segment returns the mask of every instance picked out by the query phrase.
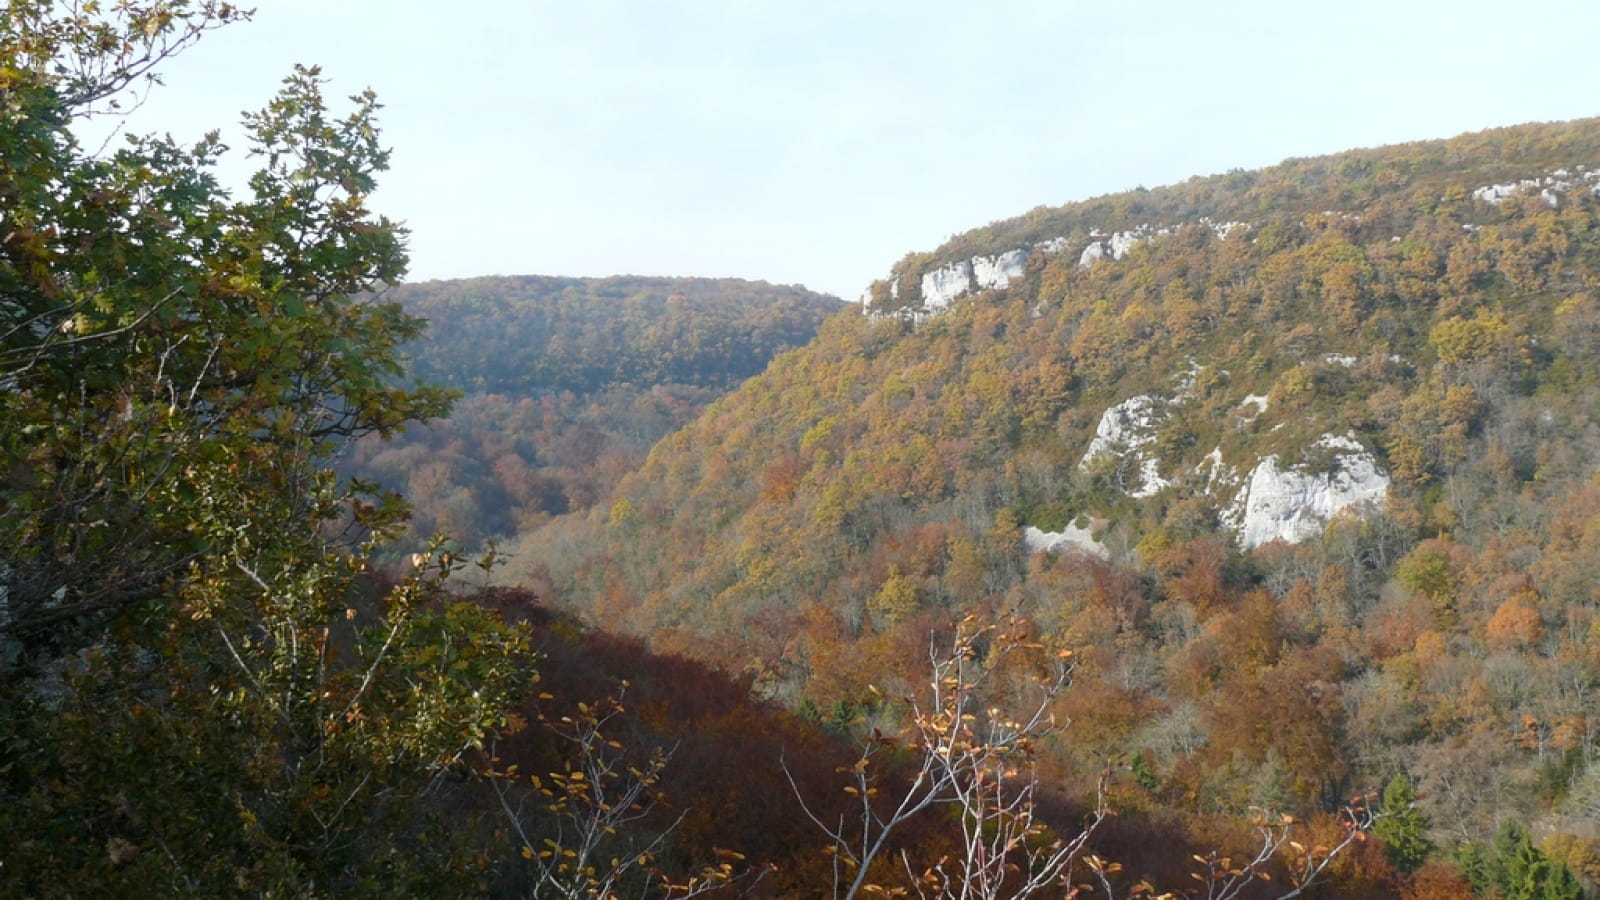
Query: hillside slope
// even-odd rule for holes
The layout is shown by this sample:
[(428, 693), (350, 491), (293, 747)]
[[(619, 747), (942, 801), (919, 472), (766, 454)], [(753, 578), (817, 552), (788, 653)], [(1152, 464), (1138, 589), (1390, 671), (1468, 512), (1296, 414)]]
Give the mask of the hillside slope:
[(841, 317), (660, 444), (595, 513), (528, 537), (518, 565), (597, 621), (649, 636), (653, 646), (748, 671), (768, 694), (824, 707), (914, 666), (927, 625), (976, 604), (1015, 605), (1088, 652), (1070, 710), (1089, 739), (1061, 752), (1084, 763), (1117, 755), (1145, 759), (1154, 774), (1143, 803), (1237, 810), (1258, 802), (1310, 805), (1401, 771), (1421, 782), (1439, 837), (1482, 838), (1502, 815), (1540, 816), (1564, 832), (1600, 793), (1595, 736), (1600, 719), (1600, 483), (1600, 119), (1306, 159), (1032, 212), (903, 259), (867, 296), (867, 316)]
[(618, 384), (680, 384), (726, 389), (761, 371), (773, 354), (808, 343), (823, 317), (842, 308), (838, 299), (793, 286), (735, 279), (616, 276), (596, 279), (537, 276), (501, 277), (407, 284), (395, 288), (387, 297), (431, 323), (425, 341), (414, 346), (412, 371), (417, 377), (463, 390), (505, 394), (590, 393)]
[(617, 277), (594, 279), (527, 276), (482, 278), (400, 285), (385, 296), (430, 323), (424, 338), (409, 346), (413, 376), (463, 393), (450, 419), (415, 428), (394, 440), (368, 440), (355, 447), (346, 470), (404, 492), (414, 507), (410, 539), (393, 552), (408, 552), (437, 531), (467, 546), (514, 533), (556, 515), (586, 509), (642, 461), (648, 448), (664, 435), (694, 419), (705, 406), (763, 369), (772, 354), (807, 343), (825, 318), (844, 307), (837, 299), (795, 287), (732, 279)]

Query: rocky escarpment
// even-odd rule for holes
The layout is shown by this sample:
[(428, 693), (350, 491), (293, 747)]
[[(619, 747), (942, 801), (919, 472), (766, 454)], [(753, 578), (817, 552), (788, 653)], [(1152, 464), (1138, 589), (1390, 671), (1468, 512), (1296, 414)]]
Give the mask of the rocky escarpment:
[[(923, 274), (920, 283), (922, 303), (920, 310), (923, 315), (941, 311), (957, 298), (973, 291), (1006, 287), (1012, 279), (1023, 276), (1026, 259), (1031, 248), (1018, 248), (1008, 252), (990, 256), (977, 256), (930, 270)], [(891, 290), (891, 299), (898, 299), (898, 283)]]
[(1240, 545), (1250, 549), (1279, 539), (1292, 544), (1320, 535), (1327, 524), (1342, 514), (1355, 513), (1385, 500), (1391, 483), (1370, 452), (1351, 435), (1326, 434), (1313, 445), (1315, 450), (1331, 451), (1332, 467), (1314, 469), (1303, 463), (1280, 467), (1276, 454), (1268, 454), (1257, 463), (1238, 490), (1231, 505), (1220, 513), (1219, 520), (1237, 534)]
[(1592, 186), (1600, 185), (1600, 170), (1591, 170), (1581, 164), (1569, 168), (1561, 168), (1512, 183), (1486, 185), (1471, 191), (1474, 198), (1492, 205), (1497, 205), (1510, 197), (1523, 193), (1537, 193), (1546, 204), (1554, 208), (1560, 205), (1561, 197), (1575, 188), (1584, 185)]
[(1080, 469), (1087, 470), (1106, 457), (1134, 460), (1136, 465), (1118, 468), (1117, 487), (1134, 498), (1146, 498), (1154, 495), (1170, 485), (1170, 481), (1160, 475), (1161, 461), (1153, 451), (1157, 428), (1169, 415), (1166, 401), (1151, 395), (1138, 395), (1109, 408), (1101, 415), (1095, 436), (1080, 462)]
[[(874, 317), (902, 317), (916, 322), (946, 310), (957, 298), (985, 290), (1006, 288), (1012, 280), (1024, 276), (1030, 254), (1055, 255), (1079, 245), (1078, 267), (1086, 268), (1100, 262), (1124, 260), (1138, 245), (1174, 234), (1180, 225), (1144, 223), (1115, 231), (1089, 227), (1087, 240), (1078, 244), (1066, 235), (1032, 243), (994, 254), (973, 256), (925, 269), (915, 283), (919, 297), (902, 297), (900, 282), (903, 272), (892, 273), (881, 291), (870, 285), (859, 298), (864, 313)], [(1485, 185), (1472, 190), (1472, 197), (1488, 205), (1497, 205), (1514, 195), (1536, 194), (1551, 207), (1558, 207), (1562, 197), (1573, 191), (1600, 186), (1600, 170), (1577, 164), (1511, 182)], [(1252, 230), (1250, 223), (1201, 216), (1193, 220), (1223, 240)], [(1347, 215), (1330, 210), (1320, 213), (1323, 218)]]
[[(1114, 490), (1134, 500), (1147, 500), (1174, 490), (1199, 490), (1211, 499), (1218, 523), (1233, 532), (1242, 548), (1253, 548), (1278, 540), (1295, 543), (1318, 535), (1332, 520), (1383, 504), (1392, 482), (1374, 455), (1355, 434), (1335, 429), (1313, 434), (1299, 441), (1300, 455), (1234, 449), (1232, 459), (1218, 446), (1198, 464), (1186, 467), (1157, 452), (1158, 434), (1173, 415), (1183, 415), (1184, 385), (1170, 392), (1133, 395), (1105, 409), (1078, 466), (1083, 471), (1105, 469)], [(875, 317), (899, 316), (916, 322), (947, 309), (960, 298), (978, 291), (1007, 289), (1014, 279), (1027, 277), (1030, 258), (1076, 251), (1079, 269), (1123, 260), (1140, 245), (1176, 234), (1178, 225), (1141, 224), (1117, 230), (1079, 229), (1077, 238), (1058, 237), (1021, 246), (1002, 253), (975, 256), (927, 268), (913, 281), (900, 272), (863, 295), (863, 310)], [(1517, 180), (1483, 185), (1468, 193), (1476, 201), (1492, 208), (1518, 196), (1534, 196), (1556, 209), (1570, 196), (1600, 189), (1600, 170), (1576, 163)], [(1036, 551), (1076, 550), (1105, 555), (1098, 532), (1069, 527), (1055, 533), (1029, 527), (1025, 532), (1027, 546)], [(1254, 240), (1260, 225), (1201, 216), (1194, 220), (1221, 240)], [(1241, 422), (1250, 422), (1267, 411), (1267, 396), (1246, 394), (1233, 414)], [(1361, 221), (1358, 215), (1328, 210), (1308, 217), (1305, 223), (1322, 228), (1331, 220)], [(1321, 365), (1351, 368), (1359, 361), (1355, 354), (1328, 354), (1321, 358)], [(1469, 231), (1478, 226), (1467, 221), (1460, 226)]]
[[(1067, 237), (1057, 237), (996, 254), (973, 256), (923, 271), (918, 284), (920, 302), (902, 303), (899, 277), (891, 277), (881, 291), (875, 291), (877, 284), (864, 291), (860, 299), (863, 310), (871, 317), (899, 316), (917, 321), (945, 310), (958, 298), (978, 291), (1006, 288), (1012, 280), (1024, 276), (1029, 255), (1036, 253), (1051, 256), (1064, 252), (1071, 242)], [(1088, 267), (1102, 260), (1122, 260), (1140, 243), (1173, 233), (1177, 226), (1140, 225), (1128, 230), (1109, 232), (1092, 229), (1079, 257), (1079, 267)], [(1216, 222), (1202, 216), (1199, 222), (1223, 239), (1246, 225), (1240, 222)]]
[[(1306, 443), (1298, 457), (1286, 460), (1278, 453), (1253, 454), (1247, 449), (1229, 458), (1218, 445), (1196, 465), (1185, 466), (1160, 458), (1159, 435), (1174, 417), (1184, 415), (1191, 377), (1181, 376), (1170, 395), (1140, 394), (1113, 405), (1102, 412), (1096, 431), (1078, 466), (1084, 472), (1103, 471), (1114, 490), (1134, 499), (1149, 499), (1171, 490), (1186, 490), (1208, 497), (1220, 525), (1234, 534), (1241, 547), (1248, 549), (1279, 540), (1294, 544), (1319, 535), (1328, 524), (1343, 515), (1359, 515), (1384, 503), (1392, 481), (1372, 453), (1352, 434), (1325, 433)], [(1027, 546), (1034, 551), (1058, 551), (1071, 548), (1103, 556), (1107, 553), (1092, 531), (1070, 526), (1057, 533), (1028, 527), (1024, 534)], [(1237, 428), (1247, 426), (1269, 410), (1267, 395), (1246, 394), (1235, 407), (1233, 418)], [(1348, 366), (1347, 357), (1337, 356), (1323, 361), (1329, 365)]]

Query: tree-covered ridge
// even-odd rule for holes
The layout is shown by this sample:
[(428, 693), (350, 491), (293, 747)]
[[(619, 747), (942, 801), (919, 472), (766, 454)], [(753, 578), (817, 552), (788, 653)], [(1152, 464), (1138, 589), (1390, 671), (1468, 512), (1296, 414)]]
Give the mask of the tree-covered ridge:
[(891, 306), (914, 303), (920, 298), (920, 279), (926, 271), (953, 261), (1032, 247), (1067, 253), (1075, 262), (1088, 243), (1114, 233), (1148, 234), (1201, 223), (1226, 233), (1230, 226), (1258, 224), (1264, 220), (1305, 220), (1327, 215), (1358, 214), (1367, 228), (1402, 235), (1418, 217), (1432, 215), (1440, 205), (1487, 186), (1509, 185), (1559, 172), (1568, 184), (1600, 169), (1592, 119), (1490, 129), (1453, 138), (1350, 151), (1332, 156), (1292, 159), (1265, 169), (1194, 177), (1180, 184), (1117, 193), (1056, 207), (1039, 207), (1027, 213), (965, 232), (932, 251), (910, 253), (894, 265), (887, 279), (870, 290), (877, 300)]
[(566, 391), (583, 395), (621, 384), (647, 386), (665, 383), (726, 389), (761, 371), (773, 355), (808, 342), (823, 318), (843, 307), (839, 300), (800, 288), (734, 279), (617, 277), (594, 279), (525, 276), (417, 283), (396, 287), (388, 297), (433, 324), (427, 341), (413, 346), (412, 374), (422, 379), (466, 391), (531, 396)]
[(413, 507), (407, 538), (390, 552), (411, 552), (437, 532), (469, 547), (536, 527), (553, 516), (582, 511), (602, 499), (622, 476), (636, 468), (655, 441), (694, 419), (712, 401), (762, 369), (775, 354), (809, 342), (825, 317), (843, 308), (837, 300), (797, 288), (734, 279), (489, 277), (465, 280), (400, 285), (384, 297), (431, 324), (426, 337), (409, 345), (412, 374), (464, 394), (451, 415), (390, 439), (358, 442), (343, 468), (405, 494)]
[[(1439, 846), (1488, 838), (1499, 816), (1532, 818), (1579, 843), (1600, 838), (1581, 825), (1597, 784), (1600, 592), (1594, 512), (1600, 504), (1600, 200), (1580, 179), (1553, 201), (1535, 189), (1486, 199), (1477, 188), (1600, 164), (1600, 122), (1592, 120), (1353, 153), (1090, 201), (985, 228), (901, 264), (901, 297), (926, 267), (1080, 229), (1175, 223), (1171, 233), (1085, 267), (1076, 253), (1034, 253), (1010, 288), (976, 293), (922, 323), (842, 317), (658, 446), (599, 514), (528, 538), (523, 547), (594, 620), (625, 624), (660, 647), (752, 672), (763, 691), (823, 709), (903, 670), (919, 635), (976, 597), (1018, 605), (1091, 660), (1062, 702), (1088, 741), (1061, 751), (1071, 761), (1136, 757), (1149, 773), (1123, 802), (1192, 810), (1238, 809), (1268, 801), (1312, 808), (1355, 787), (1381, 787), (1399, 770), (1417, 782)], [(1202, 463), (1213, 451), (1242, 471), (1270, 453), (1317, 468), (1341, 463), (1316, 447), (1324, 435), (1351, 435), (1395, 481), (1384, 509), (1336, 523), (1319, 539), (1243, 553), (1223, 530)], [(1138, 394), (1172, 395), (1187, 381), (1181, 408), (1156, 433), (1162, 473), (1175, 484), (1141, 501), (1121, 489), (1116, 457), (1081, 466), (1103, 410)], [(1028, 555), (1020, 526), (1056, 528), (1074, 521), (1095, 530), (1111, 560)], [(1195, 217), (1248, 222), (1223, 235)]]

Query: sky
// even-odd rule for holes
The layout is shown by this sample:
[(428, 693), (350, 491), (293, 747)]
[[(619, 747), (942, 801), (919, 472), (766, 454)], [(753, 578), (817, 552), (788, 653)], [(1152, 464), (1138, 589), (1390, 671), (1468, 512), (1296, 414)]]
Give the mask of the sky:
[(123, 127), (192, 140), (217, 127), (236, 149), (222, 175), (242, 188), (247, 169), (239, 113), (264, 106), (296, 63), (321, 65), (330, 98), (374, 88), (384, 106), (378, 122), (394, 157), (370, 205), (410, 228), (411, 280), (523, 274), (731, 276), (794, 284), (852, 299), (906, 253), (932, 250), (953, 235), (1033, 209), (1284, 160), (1517, 124), (1600, 115), (1600, 4), (1592, 0), (1095, 0), (918, 0), (458, 0), (257, 0), (255, 20), (212, 33), (164, 67), (164, 81)]

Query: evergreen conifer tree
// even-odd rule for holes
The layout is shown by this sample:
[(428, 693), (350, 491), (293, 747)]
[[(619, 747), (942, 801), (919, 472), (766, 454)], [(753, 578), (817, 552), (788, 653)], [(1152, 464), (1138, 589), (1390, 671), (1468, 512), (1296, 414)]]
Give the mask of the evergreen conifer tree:
[(1416, 795), (1409, 781), (1404, 775), (1396, 773), (1385, 788), (1378, 820), (1374, 823), (1373, 834), (1383, 841), (1387, 855), (1392, 864), (1404, 872), (1414, 872), (1426, 859), (1434, 847), (1425, 835), (1430, 823), (1428, 817), (1416, 808)]

